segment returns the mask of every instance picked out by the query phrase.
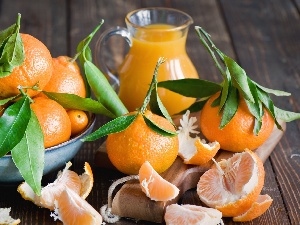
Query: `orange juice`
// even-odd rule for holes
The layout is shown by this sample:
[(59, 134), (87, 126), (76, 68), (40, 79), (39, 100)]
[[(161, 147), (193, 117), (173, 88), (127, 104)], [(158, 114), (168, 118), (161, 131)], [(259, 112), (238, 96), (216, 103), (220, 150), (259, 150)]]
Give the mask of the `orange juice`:
[[(132, 44), (130, 49), (118, 71), (120, 82), (119, 97), (128, 109), (130, 111), (135, 110), (141, 106), (152, 79), (155, 67), (160, 56), (166, 58), (166, 62), (161, 65), (158, 71), (158, 81), (188, 78), (198, 78), (197, 72), (186, 52), (185, 46), (187, 34), (187, 32), (175, 28), (174, 26), (162, 24), (156, 24), (154, 25), (149, 25), (143, 28), (139, 28), (132, 38)], [(196, 99), (191, 98), (187, 98), (163, 88), (159, 88), (158, 93), (163, 103), (171, 116), (189, 107)]]

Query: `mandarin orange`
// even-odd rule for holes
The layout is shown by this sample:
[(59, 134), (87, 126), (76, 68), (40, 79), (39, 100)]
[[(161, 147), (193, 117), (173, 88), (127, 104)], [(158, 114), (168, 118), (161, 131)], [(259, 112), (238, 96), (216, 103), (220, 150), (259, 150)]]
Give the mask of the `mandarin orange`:
[[(21, 93), (18, 88), (19, 86), (26, 87), (32, 87), (38, 84), (39, 89), (43, 89), (49, 81), (52, 75), (53, 68), (52, 63), (52, 57), (47, 47), (40, 41), (34, 37), (28, 34), (24, 34), (20, 33), (23, 42), (25, 58), (23, 63), (19, 66), (14, 68), (11, 74), (7, 76), (0, 79), (0, 97), (7, 98)], [(29, 88), (27, 92), (31, 97), (40, 93)]]
[(71, 124), (71, 136), (76, 136), (76, 135), (81, 133), (87, 126), (89, 121), (87, 114), (83, 111), (81, 110), (71, 109), (66, 111), (69, 117)]
[[(168, 137), (157, 133), (147, 126), (141, 114), (140, 113), (130, 126), (121, 132), (111, 134), (107, 135), (106, 148), (108, 156), (113, 165), (120, 171), (126, 174), (137, 174), (142, 164), (146, 161), (148, 161), (158, 173), (162, 173), (171, 166), (177, 157), (179, 144), (177, 136)], [(143, 114), (148, 118), (164, 129), (175, 132), (174, 126), (165, 118), (154, 114), (148, 110)]]
[(214, 100), (220, 95), (220, 91), (208, 99), (201, 112), (200, 117), (199, 123), (200, 129), (203, 134), (210, 142), (217, 141), (220, 143), (221, 149), (236, 152), (240, 152), (246, 149), (254, 150), (265, 142), (270, 135), (273, 130), (274, 126), (274, 120), (268, 111), (264, 108), (264, 115), (262, 119), (262, 126), (257, 136), (253, 131), (255, 120), (254, 116), (249, 112), (247, 105), (244, 99), (240, 97), (238, 109), (236, 113), (230, 122), (221, 130), (220, 127), (221, 116), (219, 111), (219, 107), (212, 107), (211, 105)]
[(66, 141), (70, 139), (71, 133), (71, 123), (68, 115), (66, 111), (60, 104), (53, 100), (43, 97), (37, 97), (33, 98), (34, 103), (31, 104), (31, 108), (36, 115), (43, 132), (44, 140), (44, 144), (45, 148), (47, 148), (61, 143)]
[(86, 98), (86, 90), (84, 81), (80, 71), (80, 69), (76, 62), (76, 61), (71, 62), (71, 58), (67, 56), (60, 56), (52, 59), (53, 63), (53, 73), (51, 79), (43, 89), (44, 91), (62, 93), (74, 94), (84, 98), (85, 96)]

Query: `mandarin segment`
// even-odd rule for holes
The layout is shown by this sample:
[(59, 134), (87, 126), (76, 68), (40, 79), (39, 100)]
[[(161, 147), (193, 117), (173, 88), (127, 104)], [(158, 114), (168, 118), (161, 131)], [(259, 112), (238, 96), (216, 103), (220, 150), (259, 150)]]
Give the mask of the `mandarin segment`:
[(265, 174), (263, 163), (259, 157), (254, 152), (247, 150), (241, 153), (236, 153), (229, 159), (220, 161), (216, 166), (207, 171), (201, 176), (197, 186), (197, 192), (200, 198), (200, 200), (208, 206), (215, 208), (221, 211), (225, 217), (232, 217), (237, 216), (249, 210), (258, 197), (263, 187)]
[[(113, 165), (120, 171), (126, 174), (138, 174), (139, 169), (145, 161), (149, 161), (155, 170), (159, 173), (161, 173), (168, 169), (174, 162), (178, 154), (178, 137), (176, 136), (171, 137), (163, 136), (157, 133), (147, 126), (141, 114), (139, 114), (132, 124), (124, 130), (120, 132), (107, 135), (106, 148), (108, 156)], [(153, 114), (148, 110), (143, 114), (159, 126), (167, 130), (174, 131), (175, 133), (175, 129), (171, 123), (166, 119), (160, 116)]]
[(61, 221), (66, 225), (98, 225), (102, 224), (102, 217), (87, 201), (82, 198), (75, 192), (71, 189), (65, 188), (55, 203), (55, 211), (51, 215), (55, 220), (59, 219)]
[(66, 141), (70, 139), (71, 133), (71, 123), (68, 115), (66, 111), (60, 104), (53, 100), (43, 97), (37, 97), (33, 98), (34, 102), (31, 104), (31, 108), (36, 115), (43, 132), (44, 140), (44, 144), (45, 148), (51, 147)]
[(230, 151), (235, 152), (241, 152), (247, 149), (253, 150), (257, 148), (264, 143), (271, 134), (273, 130), (274, 126), (274, 120), (268, 111), (264, 107), (264, 115), (262, 118), (262, 126), (257, 136), (253, 132), (255, 120), (254, 116), (249, 112), (247, 105), (244, 99), (240, 97), (238, 109), (236, 113), (232, 119), (224, 128), (220, 129), (221, 116), (219, 107), (213, 107), (211, 106), (214, 101), (220, 94), (220, 91), (208, 99), (201, 112), (199, 122), (200, 129), (203, 134), (210, 142), (217, 141), (220, 143), (221, 149)]
[(139, 171), (139, 179), (142, 190), (146, 195), (148, 197), (152, 200), (157, 201), (168, 201), (173, 199), (178, 195), (180, 190), (173, 184), (169, 182), (163, 178), (156, 172), (148, 161), (146, 161), (141, 167)]
[(260, 216), (268, 210), (271, 205), (273, 201), (273, 200), (269, 195), (265, 194), (266, 195), (259, 195), (257, 200), (253, 203), (250, 209), (244, 213), (238, 216), (234, 217), (233, 216), (233, 221), (238, 222), (245, 222), (250, 221)]
[(79, 96), (83, 98), (86, 97), (86, 90), (84, 81), (80, 71), (80, 69), (76, 62), (76, 61), (71, 62), (72, 58), (71, 58), (67, 56), (60, 56), (52, 59), (53, 63), (53, 73), (51, 78), (47, 84), (43, 89), (45, 91), (50, 92), (63, 93), (74, 94)]
[[(40, 41), (34, 37), (28, 34), (20, 33), (23, 44), (25, 57), (24, 61), (21, 65), (14, 68), (11, 74), (7, 76), (0, 79), (0, 97), (5, 98), (13, 96), (20, 94), (18, 87), (20, 86), (25, 87), (32, 87), (38, 85), (39, 89), (43, 89), (49, 81), (52, 75), (53, 68), (52, 63), (52, 57), (47, 47)], [(28, 89), (26, 93), (32, 97), (38, 94), (39, 92), (29, 89)]]
[(172, 204), (168, 206), (167, 205), (164, 217), (164, 218), (166, 225), (214, 225), (223, 224), (222, 221), (222, 213), (219, 211), (215, 209), (200, 206), (194, 205), (190, 205), (186, 204), (184, 205)]

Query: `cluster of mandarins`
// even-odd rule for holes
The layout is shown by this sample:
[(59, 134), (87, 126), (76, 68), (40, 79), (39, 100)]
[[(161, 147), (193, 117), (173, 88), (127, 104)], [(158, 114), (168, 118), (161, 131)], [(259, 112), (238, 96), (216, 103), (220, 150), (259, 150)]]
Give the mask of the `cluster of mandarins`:
[[(86, 95), (86, 88), (79, 68), (76, 62), (72, 62), (70, 57), (64, 56), (60, 56), (56, 58), (52, 58), (50, 51), (43, 43), (31, 35), (22, 33), (21, 36), (24, 48), (25, 58), (22, 64), (14, 69), (10, 75), (0, 79), (0, 99), (15, 96), (20, 93), (18, 87), (25, 87), (27, 93), (32, 99), (31, 109), (35, 112), (42, 129), (44, 137), (44, 146), (47, 148), (61, 143), (70, 139), (70, 137), (77, 135), (84, 130), (88, 123), (88, 116), (84, 111), (78, 110), (67, 110), (55, 101), (50, 99), (45, 95), (39, 92), (42, 90), (52, 92), (74, 94), (84, 98)], [(38, 85), (38, 90), (34, 90), (29, 88)], [(2, 106), (2, 112), (6, 109)]]

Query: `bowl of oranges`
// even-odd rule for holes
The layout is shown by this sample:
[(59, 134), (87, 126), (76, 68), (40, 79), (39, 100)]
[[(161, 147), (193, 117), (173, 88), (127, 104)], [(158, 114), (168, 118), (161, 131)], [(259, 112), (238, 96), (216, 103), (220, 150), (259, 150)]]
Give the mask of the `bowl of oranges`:
[[(44, 164), (43, 175), (48, 174), (61, 168), (69, 161), (74, 158), (81, 148), (84, 143), (80, 140), (92, 132), (95, 124), (96, 118), (95, 114), (88, 114), (88, 123), (84, 130), (78, 134), (70, 137), (70, 139), (59, 144), (46, 148), (45, 147)], [(12, 158), (11, 154), (7, 154), (0, 158), (0, 183), (5, 184), (9, 184), (19, 182), (24, 180), (14, 162)]]

